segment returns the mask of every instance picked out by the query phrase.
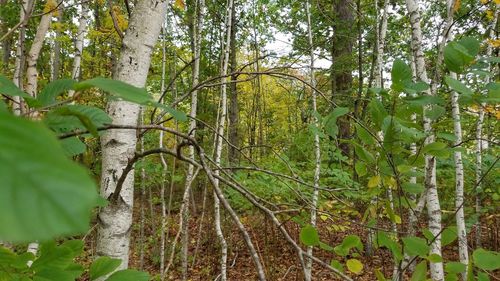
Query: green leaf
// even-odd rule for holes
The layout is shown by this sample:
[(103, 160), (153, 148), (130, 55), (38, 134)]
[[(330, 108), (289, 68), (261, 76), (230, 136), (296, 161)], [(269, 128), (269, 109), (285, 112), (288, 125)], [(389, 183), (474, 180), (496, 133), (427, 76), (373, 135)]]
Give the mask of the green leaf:
[(355, 124), (356, 130), (357, 135), (362, 142), (367, 145), (371, 145), (375, 143), (375, 140), (373, 136), (364, 128), (358, 124)]
[(346, 265), (349, 271), (354, 272), (352, 273), (359, 274), (363, 269), (363, 265), (359, 260), (355, 259), (348, 259), (346, 263)]
[(341, 272), (344, 272), (344, 270), (343, 266), (339, 261), (332, 259), (330, 263), (330, 266), (336, 269)]
[(401, 249), (401, 246), (384, 232), (379, 231), (377, 234), (377, 240), (376, 240), (379, 246), (385, 247), (391, 250), (392, 253), (397, 261), (400, 261), (403, 257)]
[(432, 263), (439, 263), (443, 261), (443, 259), (440, 255), (436, 254), (432, 254), (427, 257), (427, 260)]
[(64, 269), (68, 267), (72, 262), (73, 258), (79, 254), (71, 248), (63, 245), (57, 246), (54, 241), (50, 241), (42, 244), (40, 248), (40, 257), (33, 262), (31, 268), (36, 271), (47, 267), (60, 269)]
[(303, 244), (307, 246), (315, 246), (319, 245), (320, 241), (318, 233), (315, 227), (311, 225), (305, 225), (301, 230), (300, 235), (300, 239)]
[(431, 105), (431, 106), (425, 109), (425, 116), (434, 121), (438, 119), (446, 113), (446, 109), (444, 107), (437, 105)]
[(369, 104), (369, 108), (372, 116), (372, 118), (377, 128), (377, 129), (381, 129), (382, 124), (384, 119), (388, 116), (388, 114), (383, 105), (378, 99), (372, 99)]
[(402, 238), (405, 248), (405, 252), (406, 252), (410, 255), (417, 255), (422, 257), (426, 256), (429, 251), (429, 247), (425, 239), (417, 237), (405, 237), (403, 238)]
[(421, 184), (413, 183), (405, 182), (407, 183), (403, 183), (402, 186), (403, 191), (413, 194), (418, 194), (422, 193), (425, 189)]
[(377, 279), (377, 281), (386, 281), (386, 279), (382, 272), (378, 269), (375, 269), (375, 275)]
[(449, 70), (458, 73), (462, 73), (467, 66), (472, 62), (477, 54), (477, 50), (479, 50), (479, 44), (476, 39), (465, 38), (459, 41), (450, 42), (444, 49), (444, 61)]
[(369, 152), (362, 146), (354, 142), (353, 143), (353, 144), (355, 148), (355, 152), (358, 157), (362, 160), (368, 163), (374, 163), (375, 161), (375, 159), (373, 155)]
[(441, 239), (442, 247), (443, 247), (452, 243), (457, 239), (457, 230), (456, 226), (449, 226), (451, 227), (447, 227), (441, 234)]
[(80, 154), (85, 152), (86, 150), (86, 146), (81, 140), (76, 137), (69, 137), (71, 138), (66, 138), (61, 140), (61, 144), (62, 146), (65, 151), (65, 153), (68, 157), (72, 157)]
[(396, 59), (393, 64), (393, 66), (391, 72), (391, 76), (392, 84), (391, 88), (397, 91), (402, 91), (407, 83), (410, 83), (412, 80), (412, 73), (411, 69), (406, 63), (399, 59)]
[(38, 96), (37, 99), (42, 107), (50, 105), (56, 103), (56, 97), (69, 90), (73, 89), (74, 84), (78, 82), (72, 79), (62, 79), (56, 80), (51, 82), (45, 86)]
[(34, 281), (50, 281), (54, 280), (61, 281), (73, 281), (83, 273), (83, 271), (79, 272), (69, 271), (63, 270), (65, 269), (46, 267), (48, 268), (43, 268), (36, 272), (36, 273), (33, 278)]
[(64, 151), (53, 133), (41, 124), (0, 112), (0, 170), (1, 185), (0, 208), (0, 240), (16, 242), (42, 241), (61, 236), (81, 233), (87, 230), (91, 210), (95, 205), (98, 197), (95, 183), (86, 170), (66, 158)]
[(93, 262), (90, 267), (89, 273), (90, 277), (90, 280), (96, 280), (96, 279), (112, 272), (121, 264), (121, 260), (119, 259), (114, 259), (109, 257), (103, 256), (104, 257), (100, 257)]
[(446, 143), (438, 142), (435, 142), (428, 144), (422, 149), (422, 153), (427, 153), (433, 151), (438, 151), (446, 148), (447, 146), (447, 144)]
[(10, 80), (6, 77), (2, 75), (0, 75), (0, 94), (6, 95), (9, 96), (19, 96), (25, 98), (31, 98), (31, 96), (24, 92), (20, 89)]
[(471, 91), (466, 85), (459, 81), (451, 77), (447, 76), (446, 75), (445, 80), (446, 82), (450, 88), (459, 93), (471, 96), (473, 95), (472, 89)]
[(76, 130), (82, 130), (87, 129), (95, 136), (97, 136), (97, 128), (111, 123), (112, 119), (102, 110), (96, 107), (83, 105), (65, 105), (53, 110), (48, 113), (44, 119), (44, 122), (53, 130), (60, 133), (70, 132)]
[(452, 142), (457, 140), (457, 138), (454, 134), (444, 133), (441, 132), (436, 134), (437, 136), (438, 137), (449, 141), (453, 141)]
[(333, 252), (334, 250), (334, 248), (327, 244), (320, 241), (319, 244), (320, 248), (327, 251)]
[(466, 270), (466, 265), (462, 263), (458, 262), (447, 262), (445, 266), (445, 271), (449, 273), (456, 273), (454, 274), (465, 272)]
[(362, 162), (356, 162), (355, 167), (356, 172), (358, 176), (363, 176), (367, 174), (367, 169), (366, 165)]
[(424, 260), (417, 265), (413, 274), (412, 275), (410, 280), (413, 281), (424, 281), (426, 280), (427, 272), (427, 262)]
[(152, 98), (144, 88), (139, 88), (118, 80), (115, 80), (107, 78), (98, 77), (92, 79), (80, 82), (74, 85), (74, 90), (82, 90), (94, 87), (98, 88), (104, 91), (109, 93), (114, 96), (130, 102), (141, 104), (146, 104), (154, 101)]
[(337, 122), (338, 117), (342, 116), (348, 113), (349, 109), (345, 107), (337, 107), (333, 109), (331, 113), (326, 116), (325, 121), (325, 125), (324, 123), (326, 133), (332, 138), (336, 138), (338, 133), (338, 129)]
[(478, 277), (477, 281), (490, 281), (489, 275), (487, 273), (483, 272), (478, 272), (478, 276), (476, 277)]
[(118, 271), (112, 274), (106, 281), (147, 281), (149, 280), (149, 276), (147, 273), (134, 270), (127, 269), (125, 270)]
[(485, 270), (496, 270), (500, 268), (500, 256), (498, 252), (488, 251), (484, 249), (480, 248), (481, 249), (478, 249), (473, 252), (473, 256), (474, 264), (479, 268)]

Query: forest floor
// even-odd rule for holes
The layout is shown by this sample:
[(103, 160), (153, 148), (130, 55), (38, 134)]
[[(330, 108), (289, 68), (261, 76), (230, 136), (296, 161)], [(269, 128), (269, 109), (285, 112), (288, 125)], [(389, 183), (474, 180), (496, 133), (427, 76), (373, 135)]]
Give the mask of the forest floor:
[[(241, 217), (242, 222), (247, 228), (265, 268), (267, 279), (271, 281), (298, 281), (303, 280), (301, 267), (295, 251), (271, 222), (259, 214), (249, 214)], [(196, 210), (192, 209), (189, 224), (189, 263), (188, 280), (204, 281), (215, 280), (220, 270), (219, 260), (220, 252), (217, 239), (213, 225), (211, 208), (206, 211), (201, 227), (201, 208)], [(223, 220), (223, 229), (228, 246), (228, 280), (245, 281), (258, 280), (254, 264), (238, 229), (232, 222), (228, 215)], [(153, 204), (145, 208), (146, 223), (144, 230), (144, 260), (142, 269), (148, 272), (153, 276), (157, 276), (152, 280), (159, 280), (160, 243), (159, 232), (161, 208), (160, 204)], [(363, 263), (363, 270), (359, 275), (349, 274), (355, 280), (376, 280), (374, 272), (376, 268), (387, 276), (392, 276), (393, 264), (391, 253), (386, 249), (376, 249), (371, 257), (362, 254), (356, 257)], [(350, 224), (347, 228), (331, 231), (332, 221), (324, 221), (320, 219), (317, 223), (321, 241), (332, 246), (340, 244), (345, 236), (353, 234), (358, 235), (365, 242), (367, 234), (366, 229), (356, 224)], [(136, 202), (134, 209), (134, 223), (131, 235), (132, 239), (129, 268), (141, 269), (140, 260), (141, 239), (139, 218), (141, 217), (140, 202)], [(500, 222), (500, 218), (496, 218), (488, 231), (483, 231), (483, 244), (486, 249), (498, 250)], [(165, 259), (167, 263), (170, 257), (172, 243), (178, 231), (178, 209), (173, 208), (171, 218), (167, 224), (168, 230)], [(179, 239), (171, 267), (165, 280), (181, 280), (180, 239)], [(331, 271), (314, 263), (313, 272), (313, 280), (340, 280)], [(95, 244), (95, 230), (87, 238), (85, 264), (93, 259)], [(334, 258), (345, 264), (345, 259), (334, 254), (320, 249), (315, 249), (314, 255), (327, 262)], [(445, 247), (443, 255), (446, 260), (458, 260), (456, 240), (454, 243)], [(299, 241), (300, 226), (296, 223), (288, 220), (285, 225), (290, 234), (295, 240)], [(495, 272), (492, 280), (500, 280), (500, 272)], [(154, 208), (154, 212), (158, 217), (151, 219), (150, 207)]]

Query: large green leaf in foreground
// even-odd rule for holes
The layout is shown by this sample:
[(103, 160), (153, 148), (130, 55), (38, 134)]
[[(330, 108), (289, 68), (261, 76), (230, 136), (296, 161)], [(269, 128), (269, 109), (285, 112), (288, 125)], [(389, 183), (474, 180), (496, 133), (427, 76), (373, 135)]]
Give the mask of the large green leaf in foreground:
[(66, 157), (61, 145), (51, 131), (39, 123), (13, 116), (5, 112), (0, 112), (0, 240), (16, 242), (38, 240), (42, 241), (63, 235), (77, 234), (83, 232), (88, 228), (90, 212), (97, 202), (98, 198), (96, 186), (91, 178), (85, 170)]

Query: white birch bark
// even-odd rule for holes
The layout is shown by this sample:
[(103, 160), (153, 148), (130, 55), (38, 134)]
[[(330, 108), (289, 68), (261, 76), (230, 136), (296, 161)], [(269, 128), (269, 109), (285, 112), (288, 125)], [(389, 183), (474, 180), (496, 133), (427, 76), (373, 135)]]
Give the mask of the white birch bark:
[[(192, 82), (192, 87), (196, 88), (199, 82), (201, 53), (202, 31), (204, 14), (205, 2), (204, 0), (197, 0), (195, 10), (196, 16), (194, 16), (195, 21), (194, 26), (193, 38), (194, 48), (193, 52), (194, 60)], [(184, 222), (182, 232), (182, 272), (183, 280), (187, 280), (188, 254), (189, 233), (188, 232), (189, 206), (189, 200), (185, 200), (186, 204), (187, 204), (182, 215)], [(195, 139), (196, 133), (196, 120), (194, 119), (197, 115), (197, 101), (198, 89), (191, 92), (191, 103), (190, 116), (194, 117), (190, 119), (188, 134)], [(189, 164), (186, 177), (185, 190), (187, 190), (186, 195), (189, 195), (193, 181), (194, 181), (195, 170), (193, 165)], [(189, 146), (189, 152), (188, 157), (193, 160), (195, 159), (195, 151), (193, 146)]]
[[(319, 194), (319, 184), (321, 168), (321, 154), (319, 134), (315, 131), (314, 136), (315, 169), (314, 176), (314, 187), (312, 196), (310, 216), (310, 223), (312, 226), (316, 226), (317, 216), (317, 209)], [(316, 82), (314, 72), (314, 48), (312, 34), (310, 4), (309, 0), (306, 3), (307, 25), (308, 31), (308, 35), (310, 63), (310, 83), (314, 89), (312, 89), (312, 111), (317, 113), (317, 103)], [(308, 281), (312, 280), (312, 258), (306, 258), (306, 267), (304, 270), (304, 279)], [(317, 127), (320, 125), (317, 117), (313, 117), (313, 125)], [(310, 245), (307, 249), (307, 254), (311, 256), (314, 248)]]
[[(481, 213), (482, 204), (481, 200), (482, 192), (481, 180), (482, 176), (482, 151), (487, 148), (488, 142), (483, 140), (483, 126), (485, 113), (484, 111), (485, 103), (482, 103), (479, 108), (477, 125), (476, 130), (476, 143), (475, 154), (476, 158), (475, 171), (476, 195), (475, 210), (478, 216), (478, 220), (475, 226), (476, 231), (475, 236), (476, 244), (476, 248), (481, 247), (481, 224), (479, 216)], [(491, 23), (488, 37), (492, 40), (495, 36), (495, 34), (500, 8), (499, 10), (500, 4), (496, 4), (495, 7), (494, 17)], [(487, 44), (486, 54), (489, 58), (492, 54), (493, 49), (491, 44)], [(485, 80), (485, 84), (490, 83), (490, 78), (488, 75)], [(489, 68), (491, 72), (491, 64)]]
[[(61, 33), (59, 29), (57, 29), (56, 32), (53, 45), (53, 49), (51, 51), (51, 75), (50, 80), (53, 81), (58, 79), (61, 65), (61, 41), (60, 43), (61, 37)], [(62, 3), (58, 8), (58, 10), (54, 13), (57, 13), (57, 21), (60, 25), (61, 24), (63, 19), (64, 7)]]
[[(431, 155), (425, 155), (425, 178), (424, 183), (427, 190), (427, 196), (428, 224), (430, 232), (434, 235), (435, 239), (430, 246), (430, 254), (436, 254), (442, 257), (440, 231), (441, 233), (441, 212), (439, 199), (437, 190), (436, 177), (436, 158)], [(415, 59), (416, 73), (417, 79), (429, 84), (430, 82), (427, 75), (423, 51), (422, 40), (421, 22), (419, 9), (416, 0), (406, 0), (406, 6), (409, 14), (412, 33), (412, 49)], [(427, 105), (424, 109), (424, 130), (427, 136), (425, 142), (426, 145), (434, 142), (435, 138), (432, 126), (432, 121), (425, 116), (425, 112), (430, 109)], [(438, 281), (444, 280), (444, 271), (442, 262), (435, 263), (430, 262), (430, 270), (432, 279)], [(427, 91), (426, 95), (433, 95), (432, 91)]]
[[(75, 43), (75, 50), (71, 78), (74, 79), (79, 80), (81, 71), (81, 62), (84, 44), (84, 39), (85, 33), (87, 29), (87, 19), (89, 10), (88, 1), (81, 1), (81, 13), (79, 21), (79, 24), (76, 36)], [(75, 91), (71, 90), (67, 93), (69, 97), (73, 97)]]
[[(41, 17), (34, 39), (30, 49), (27, 56), (27, 73), (26, 71), (27, 79), (26, 92), (33, 97), (36, 97), (37, 91), (38, 74), (37, 67), (37, 63), (40, 52), (51, 22), (53, 13), (49, 11)], [(50, 2), (47, 2), (48, 9), (53, 9), (49, 5)]]
[[(114, 79), (122, 81), (138, 87), (144, 87), (149, 69), (152, 51), (157, 40), (166, 13), (167, 1), (142, 0), (137, 2), (130, 20), (128, 29), (122, 43), (122, 48), (114, 74)], [(132, 214), (134, 183), (134, 174), (132, 170), (125, 179), (119, 199), (116, 204), (111, 204), (101, 209), (98, 215), (99, 220), (97, 240), (97, 255), (102, 256), (108, 256), (122, 260), (121, 264), (118, 269), (123, 269), (128, 267), (129, 248), (132, 219)], [(135, 130), (112, 130), (105, 133), (101, 138), (102, 152), (101, 196), (109, 198), (116, 188), (117, 181), (128, 161), (135, 153), (137, 139)], [(115, 101), (108, 102), (107, 111), (113, 120), (112, 124), (137, 126), (140, 109), (139, 105), (124, 101)]]
[[(375, 79), (374, 77), (375, 83), (375, 87), (382, 88), (384, 86), (382, 74), (383, 70), (383, 66), (384, 60), (383, 60), (385, 44), (385, 39), (387, 31), (388, 18), (387, 13), (388, 15), (388, 6), (389, 0), (385, 0), (381, 18), (380, 23), (379, 29), (377, 31), (378, 36), (377, 37), (377, 49), (376, 64)], [(376, 6), (378, 16), (378, 5), (377, 8)]]
[[(222, 146), (225, 126), (225, 122), (227, 117), (227, 83), (228, 79), (227, 76), (229, 60), (231, 25), (232, 18), (231, 15), (232, 7), (234, 3), (233, 0), (228, 0), (227, 5), (225, 24), (226, 28), (225, 35), (225, 40), (223, 46), (223, 57), (221, 73), (222, 80), (221, 91), (220, 112), (215, 139), (215, 156), (214, 160), (216, 165), (220, 165), (222, 157)], [(220, 201), (214, 190), (214, 216), (216, 233), (220, 243), (221, 249), (221, 257), (220, 261), (221, 269), (221, 281), (227, 281), (227, 244), (222, 231), (220, 213)], [(219, 188), (219, 180), (215, 178), (214, 185), (214, 189)], [(220, 172), (217, 170), (213, 172), (218, 176)]]
[[(167, 163), (165, 159), (163, 154), (160, 154), (161, 161), (163, 170), (161, 182), (160, 196), (161, 200), (162, 214), (161, 220), (160, 239), (160, 280), (163, 281), (165, 278), (165, 260), (166, 238), (166, 233), (167, 211), (165, 199), (165, 187), (168, 168)], [(165, 91), (166, 73), (166, 43), (165, 41), (166, 31), (164, 27), (162, 27), (162, 65), (161, 82), (160, 93), (163, 95)], [(159, 147), (163, 148), (164, 131), (160, 131), (159, 142)]]
[[(456, 219), (458, 243), (459, 260), (467, 267), (469, 263), (467, 235), (465, 222), (464, 207), (464, 169), (461, 150), (457, 150), (454, 152), (455, 172), (455, 197)], [(458, 100), (459, 96), (456, 91), (452, 91), (451, 96), (452, 117), (454, 126), (454, 134), (456, 138), (454, 145), (461, 148), (462, 138), (462, 130), (460, 112)], [(451, 40), (453, 36), (451, 29), (453, 21), (454, 8), (455, 0), (447, 0), (447, 16), (446, 25), (443, 36), (442, 49), (439, 56), (444, 57), (444, 47), (447, 40)], [(457, 79), (457, 74), (453, 72), (449, 74), (452, 78)], [(462, 276), (462, 280), (466, 280), (466, 274), (467, 270), (466, 269)], [(441, 57), (438, 62), (443, 60)]]
[[(33, 9), (34, 4), (34, 0), (22, 0), (20, 11), (20, 22), (22, 22), (19, 28), (18, 41), (16, 50), (15, 65), (13, 80), (14, 84), (21, 89), (24, 89), (23, 76), (24, 71), (25, 55), (25, 40), (26, 28)], [(13, 111), (15, 115), (20, 115), (24, 112), (23, 105), (23, 101), (19, 96), (14, 97)]]

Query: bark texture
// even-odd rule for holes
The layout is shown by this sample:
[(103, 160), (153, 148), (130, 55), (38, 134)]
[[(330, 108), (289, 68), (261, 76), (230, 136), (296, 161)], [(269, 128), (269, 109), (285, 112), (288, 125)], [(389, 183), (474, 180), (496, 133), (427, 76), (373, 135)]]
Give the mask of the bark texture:
[[(128, 29), (123, 40), (121, 53), (114, 74), (114, 79), (122, 81), (138, 87), (144, 87), (149, 69), (151, 53), (156, 42), (166, 13), (167, 1), (142, 0), (137, 2), (130, 20)], [(134, 175), (133, 171), (128, 174), (124, 182), (120, 197), (116, 204), (111, 204), (101, 209), (98, 216), (99, 220), (97, 243), (97, 255), (102, 256), (108, 256), (123, 260), (118, 269), (123, 269), (128, 267), (129, 248), (131, 227), (134, 183)], [(115, 190), (117, 181), (128, 161), (134, 155), (137, 140), (136, 132), (132, 130), (112, 130), (104, 134), (101, 140), (102, 150), (102, 162), (101, 195), (108, 199)], [(107, 106), (107, 112), (113, 119), (112, 124), (137, 126), (140, 109), (139, 105), (124, 101), (110, 101)]]
[[(435, 236), (435, 240), (430, 246), (430, 254), (436, 254), (442, 257), (441, 244), (441, 211), (436, 182), (436, 158), (431, 155), (425, 155), (425, 177), (424, 184), (427, 191), (427, 196), (426, 200), (428, 213), (428, 226), (431, 233)], [(426, 83), (430, 84), (430, 80), (428, 79), (423, 51), (421, 24), (421, 19), (418, 4), (415, 0), (406, 0), (406, 5), (410, 18), (412, 37), (412, 51), (415, 59), (416, 75), (417, 79)], [(423, 120), (424, 126), (424, 131), (427, 136), (425, 140), (425, 145), (435, 142), (435, 138), (432, 126), (432, 120), (426, 116), (426, 112), (430, 110), (429, 106), (424, 107), (424, 116)], [(432, 279), (437, 281), (444, 280), (444, 271), (442, 262), (434, 263), (430, 262), (430, 270)], [(432, 91), (427, 91), (426, 95), (433, 95)]]

